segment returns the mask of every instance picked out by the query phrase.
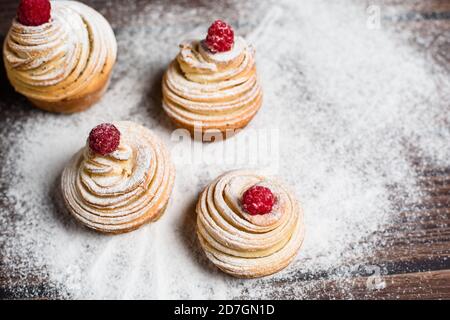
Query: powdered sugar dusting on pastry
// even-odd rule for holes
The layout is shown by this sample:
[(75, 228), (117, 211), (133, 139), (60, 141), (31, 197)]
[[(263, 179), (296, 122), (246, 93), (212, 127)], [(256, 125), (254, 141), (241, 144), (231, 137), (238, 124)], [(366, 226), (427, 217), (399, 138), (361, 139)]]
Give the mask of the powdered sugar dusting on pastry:
[(117, 46), (112, 30), (107, 21), (97, 12), (91, 8), (76, 1), (57, 1), (52, 4), (52, 18), (50, 22), (37, 27), (24, 26), (15, 19), (6, 38), (4, 48), (5, 66), (12, 84), (17, 91), (30, 98), (47, 101), (60, 101), (66, 98), (72, 98), (84, 90), (93, 78), (104, 70), (104, 66), (108, 63), (113, 64), (116, 58)]
[[(10, 271), (12, 289), (20, 281), (18, 296), (36, 296), (44, 293), (32, 284), (38, 279), (49, 289), (44, 295), (81, 298), (153, 298), (313, 297), (323, 289), (307, 278), (320, 278), (323, 273), (334, 279), (341, 279), (343, 275), (335, 270), (367, 261), (376, 251), (376, 243), (383, 240), (371, 236), (396, 220), (405, 192), (409, 202), (420, 201), (421, 191), (416, 185), (416, 172), (410, 160), (410, 149), (430, 164), (449, 165), (448, 132), (449, 115), (441, 98), (450, 96), (449, 76), (436, 68), (434, 75), (425, 67), (431, 63), (387, 29), (373, 30), (367, 28), (365, 8), (356, 1), (303, 1), (287, 0), (274, 2), (259, 1), (239, 3), (228, 2), (224, 8), (208, 7), (197, 10), (180, 5), (169, 7), (151, 3), (141, 10), (130, 27), (116, 30), (119, 52), (111, 87), (101, 102), (86, 112), (66, 117), (33, 111), (18, 123), (19, 130), (7, 137), (6, 163), (2, 163), (2, 179), (12, 180), (4, 196), (9, 207), (0, 217), (1, 268)], [(195, 164), (178, 168), (172, 199), (163, 218), (132, 233), (110, 237), (83, 228), (65, 212), (57, 192), (60, 174), (72, 155), (83, 146), (90, 129), (101, 121), (132, 120), (147, 126), (173, 149), (170, 135), (173, 128), (161, 109), (161, 77), (166, 67), (178, 51), (178, 45), (184, 38), (199, 38), (192, 33), (205, 28), (220, 11), (239, 33), (255, 45), (257, 52), (257, 65), (265, 95), (264, 105), (247, 129), (278, 128), (280, 137), (279, 176), (292, 187), (304, 210), (306, 235), (304, 244), (297, 259), (285, 270), (272, 277), (249, 281), (229, 278), (208, 263), (197, 243), (194, 212), (198, 194), (215, 177), (235, 167), (231, 164)], [(219, 144), (207, 144), (202, 151), (214, 155), (222, 148)], [(153, 26), (146, 28), (140, 26), (151, 17)], [(246, 138), (239, 134), (225, 143)], [(347, 286), (341, 290), (350, 296)], [(403, 193), (393, 192), (392, 185)], [(127, 10), (123, 4), (116, 10)]]
[[(63, 172), (61, 178), (62, 195), (69, 211), (84, 224), (96, 230), (115, 233), (131, 231), (139, 227), (144, 223), (157, 220), (163, 212), (171, 193), (173, 187), (175, 172), (172, 162), (164, 145), (146, 128), (129, 121), (121, 121), (114, 123), (121, 133), (121, 144), (116, 152), (103, 156), (93, 151), (87, 146), (75, 155)], [(115, 158), (121, 150), (131, 155), (123, 160)]]
[(234, 193), (242, 194), (248, 184), (265, 181), (267, 179), (254, 171), (236, 170), (224, 174), (212, 182), (202, 193), (196, 206), (198, 235), (200, 243), (208, 258), (212, 262), (223, 271), (238, 277), (251, 278), (266, 276), (274, 273), (286, 267), (294, 258), (303, 241), (304, 233), (303, 213), (296, 200), (279, 181), (272, 180), (270, 183), (276, 186), (279, 191), (277, 195), (280, 205), (281, 215), (278, 220), (265, 220), (269, 223), (259, 224), (255, 218), (249, 219), (241, 209)]
[(237, 37), (234, 47), (229, 52), (213, 54), (206, 49), (201, 41), (184, 42), (180, 47), (180, 52), (171, 64), (164, 76), (162, 85), (163, 97), (163, 108), (169, 116), (179, 126), (193, 131), (195, 129), (226, 131), (232, 129), (236, 130), (245, 126), (254, 116), (261, 106), (262, 92), (257, 76), (254, 50), (246, 44), (242, 37)]
[(202, 55), (206, 56), (208, 60), (220, 63), (231, 61), (241, 54), (245, 49), (247, 45), (245, 41), (242, 37), (238, 36), (237, 38), (236, 36), (235, 42), (231, 50), (223, 52), (213, 53), (207, 49), (203, 43), (202, 44), (199, 48), (199, 52), (200, 51)]

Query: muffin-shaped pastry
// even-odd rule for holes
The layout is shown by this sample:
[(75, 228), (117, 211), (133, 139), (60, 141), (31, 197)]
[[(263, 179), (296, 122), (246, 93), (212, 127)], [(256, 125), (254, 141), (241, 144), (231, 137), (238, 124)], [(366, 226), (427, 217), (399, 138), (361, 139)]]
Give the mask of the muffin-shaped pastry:
[(177, 57), (170, 65), (163, 79), (163, 108), (171, 119), (179, 126), (194, 132), (194, 128), (198, 132), (215, 132), (219, 131), (224, 134), (233, 134), (234, 131), (247, 125), (261, 107), (262, 101), (262, 91), (257, 76), (254, 55), (254, 49), (241, 37), (234, 38), (234, 33), (230, 26), (218, 19), (209, 29), (207, 39), (200, 41), (195, 40), (183, 42), (180, 46), (180, 51)]
[(61, 184), (63, 197), (66, 205), (71, 214), (89, 228), (106, 233), (121, 233), (133, 230), (148, 222), (157, 220), (163, 213), (167, 205), (174, 184), (175, 170), (168, 152), (162, 142), (146, 128), (131, 122), (119, 122), (112, 124), (102, 124), (92, 129), (86, 144), (73, 158), (62, 174)]
[(4, 61), (8, 77), (15, 90), (28, 98), (35, 106), (48, 111), (70, 113), (84, 110), (100, 99), (108, 85), (111, 72), (116, 60), (117, 46), (114, 34), (109, 24), (104, 17), (93, 9), (81, 3), (74, 1), (22, 0), (15, 18), (4, 42), (3, 51)]
[(196, 208), (197, 216), (197, 233), (202, 247), (210, 261), (223, 271), (236, 277), (253, 278), (269, 275), (279, 271), (284, 268), (293, 260), (302, 244), (304, 236), (304, 226), (303, 213), (298, 203), (289, 190), (280, 182), (271, 178), (267, 178), (252, 171), (237, 170), (224, 174), (211, 183), (201, 194)]

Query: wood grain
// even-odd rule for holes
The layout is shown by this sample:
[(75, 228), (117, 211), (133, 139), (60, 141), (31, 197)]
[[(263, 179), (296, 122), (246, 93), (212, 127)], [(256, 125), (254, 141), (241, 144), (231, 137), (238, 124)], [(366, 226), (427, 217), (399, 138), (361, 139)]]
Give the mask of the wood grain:
[[(369, 289), (372, 280), (368, 277), (357, 277), (339, 281), (323, 281), (319, 284), (314, 285), (320, 289), (313, 293), (318, 299), (335, 299), (335, 297), (353, 299), (441, 299), (450, 297), (450, 270), (439, 270), (437, 271), (425, 271), (414, 273), (405, 273), (393, 275), (382, 276), (379, 280), (383, 282), (383, 288), (379, 289), (374, 288)], [(351, 293), (342, 289), (343, 285), (352, 287)]]
[[(328, 279), (326, 275), (312, 279), (300, 276), (305, 285), (313, 283), (315, 290), (310, 292), (310, 297), (327, 299), (344, 298), (371, 299), (450, 299), (450, 167), (425, 167), (419, 159), (415, 159), (419, 184), (424, 195), (419, 203), (408, 203), (401, 212), (399, 221), (373, 237), (383, 239), (370, 263), (380, 268), (381, 273), (380, 278), (385, 284), (383, 288), (369, 289), (367, 284), (373, 277), (356, 274), (340, 281)], [(421, 53), (432, 58), (436, 65), (450, 73), (450, 0), (377, 0), (366, 2), (371, 5), (379, 5), (382, 9), (384, 26), (397, 30), (408, 30), (410, 35), (407, 40), (419, 49)], [(15, 120), (30, 116), (31, 110), (24, 98), (15, 93), (9, 85), (2, 66), (0, 72), (0, 136), (6, 137), (18, 128), (14, 128)], [(164, 1), (132, 0), (130, 7), (117, 12), (112, 0), (84, 1), (102, 12), (117, 30), (126, 25), (146, 23), (144, 8), (150, 5), (164, 5)], [(0, 298), (28, 297), (27, 292), (37, 292), (37, 297), (58, 297), (56, 290), (47, 286), (44, 279), (36, 279), (31, 275), (25, 279), (5, 276), (5, 266), (0, 265)], [(16, 10), (17, 1), (0, 0), (0, 41), (2, 41)], [(171, 3), (180, 7), (187, 6), (195, 6), (199, 8), (199, 14), (207, 14), (214, 10), (214, 1), (180, 0)], [(280, 294), (275, 298), (299, 298), (287, 283), (274, 284), (274, 291)], [(12, 205), (2, 191), (8, 186), (5, 178), (0, 180), (0, 208), (12, 215)], [(450, 113), (450, 97), (443, 97)], [(16, 290), (12, 290), (8, 283), (17, 283)], [(342, 290), (343, 284), (350, 286), (352, 290)], [(5, 161), (4, 154), (0, 153), (0, 164)], [(226, 0), (223, 4), (224, 11), (229, 6)], [(0, 140), (0, 147), (5, 148), (4, 142)], [(395, 197), (395, 185), (391, 191)], [(4, 176), (0, 165), (0, 176)]]

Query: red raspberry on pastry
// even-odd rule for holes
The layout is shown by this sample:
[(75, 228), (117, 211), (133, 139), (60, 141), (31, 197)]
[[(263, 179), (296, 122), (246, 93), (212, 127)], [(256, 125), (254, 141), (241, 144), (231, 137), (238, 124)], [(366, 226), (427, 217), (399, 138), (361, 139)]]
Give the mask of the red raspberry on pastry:
[(48, 22), (50, 18), (51, 5), (49, 0), (22, 0), (19, 5), (17, 12), (17, 18), (20, 23), (27, 26), (38, 26)]
[(97, 126), (92, 129), (89, 135), (89, 146), (91, 150), (102, 155), (105, 155), (115, 151), (118, 147), (120, 143), (120, 131), (112, 124), (108, 123), (104, 123)]
[(208, 34), (206, 38), (205, 43), (207, 47), (210, 51), (214, 53), (221, 52), (225, 52), (231, 50), (234, 44), (234, 32), (231, 26), (224, 22), (220, 20), (216, 20), (208, 29)]
[(253, 186), (245, 191), (242, 198), (242, 206), (244, 210), (251, 215), (263, 215), (271, 212), (274, 204), (275, 204), (275, 197), (269, 188), (261, 186)]

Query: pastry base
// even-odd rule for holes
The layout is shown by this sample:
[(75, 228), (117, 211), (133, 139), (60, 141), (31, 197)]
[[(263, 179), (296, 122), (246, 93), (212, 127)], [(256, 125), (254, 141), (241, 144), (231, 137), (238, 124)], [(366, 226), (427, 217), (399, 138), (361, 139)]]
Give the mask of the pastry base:
[[(169, 202), (169, 198), (167, 198), (166, 202), (163, 206), (159, 211), (155, 213), (152, 208), (145, 214), (139, 219), (139, 221), (129, 228), (117, 230), (109, 230), (91, 226), (86, 224), (77, 217), (77, 215), (73, 214), (72, 215), (75, 219), (88, 228), (107, 235), (113, 235), (127, 233), (135, 230), (139, 228), (148, 223), (154, 222), (160, 219), (165, 212)], [(65, 198), (63, 196), (65, 204), (67, 208), (69, 207), (67, 203)]]
[(94, 83), (89, 86), (94, 89), (89, 91), (87, 94), (84, 95), (58, 101), (48, 101), (40, 100), (29, 98), (28, 99), (33, 105), (43, 110), (51, 112), (64, 113), (74, 113), (83, 111), (87, 109), (95, 103), (99, 101), (107, 89), (110, 82), (111, 69), (110, 71), (106, 76), (102, 75), (103, 76), (97, 78)]
[[(239, 129), (242, 129), (247, 126), (259, 110), (262, 104), (262, 99), (261, 97), (255, 105), (254, 110), (251, 115), (251, 116), (243, 119), (230, 125), (222, 126), (218, 126), (213, 128), (195, 127), (192, 125), (185, 122), (180, 121), (166, 112), (167, 115), (171, 120), (178, 128), (182, 128), (188, 130), (190, 133), (192, 138), (196, 140), (200, 138), (202, 142), (212, 142), (224, 140), (233, 136), (238, 133), (239, 133)], [(220, 135), (221, 139), (215, 139), (216, 135)]]
[(92, 228), (93, 229), (104, 234), (109, 235), (114, 235), (126, 233), (136, 230), (144, 225), (148, 223), (154, 222), (160, 219), (165, 212), (168, 205), (169, 200), (168, 198), (166, 202), (164, 205), (156, 214), (151, 210), (141, 218), (139, 222), (137, 223), (132, 227), (125, 229), (118, 230), (112, 231), (106, 231), (102, 229)]
[[(305, 229), (304, 223), (302, 222), (299, 228), (300, 229), (295, 232), (298, 233), (296, 240), (296, 250), (292, 252), (290, 256), (284, 259), (273, 265), (256, 267), (251, 270), (247, 270), (244, 272), (233, 272), (232, 270), (216, 265), (215, 266), (223, 272), (231, 276), (236, 278), (247, 279), (251, 279), (260, 278), (272, 275), (279, 272), (287, 267), (296, 257), (304, 241)], [(200, 234), (197, 231), (197, 235), (201, 246), (205, 254), (211, 262), (212, 256), (204, 249), (209, 247), (208, 245)]]

